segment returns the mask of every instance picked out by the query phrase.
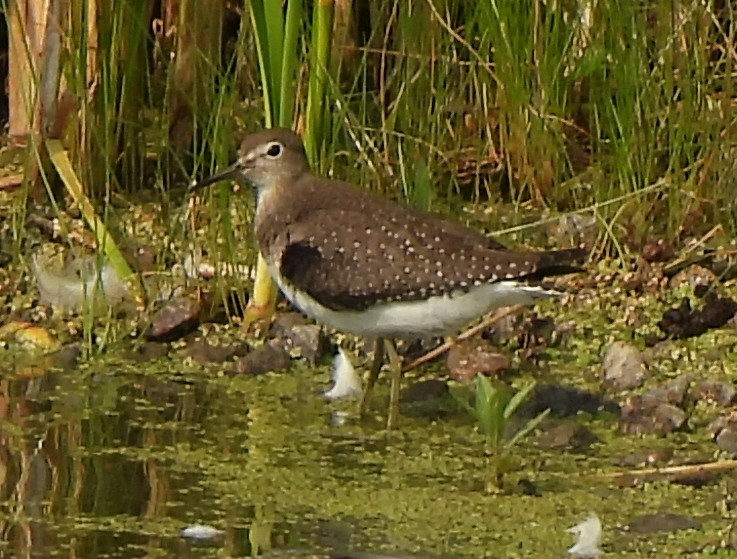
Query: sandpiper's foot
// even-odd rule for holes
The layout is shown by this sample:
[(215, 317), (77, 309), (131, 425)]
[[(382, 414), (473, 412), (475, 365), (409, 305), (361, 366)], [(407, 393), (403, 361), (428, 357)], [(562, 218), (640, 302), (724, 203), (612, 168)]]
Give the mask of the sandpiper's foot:
[(390, 430), (396, 426), (399, 414), (399, 400), (402, 371), (402, 361), (398, 354), (394, 343), (390, 340), (386, 340), (386, 349), (389, 361), (391, 382), (390, 391), (390, 398), (387, 422), (387, 429)]
[(368, 408), (369, 401), (375, 384), (377, 380), (382, 366), (384, 353), (384, 340), (381, 338), (376, 338), (373, 357), (368, 379), (359, 406), (359, 416), (364, 417)]
[(274, 311), (276, 300), (276, 288), (270, 276), (268, 269), (268, 265), (261, 254), (259, 254), (256, 269), (256, 276), (254, 281), (253, 294), (244, 314), (243, 323), (248, 324), (270, 318)]
[(247, 333), (252, 336), (259, 338), (263, 337), (269, 330), (272, 316), (274, 312), (274, 307), (270, 305), (262, 306), (251, 305), (249, 304), (245, 310), (241, 324), (242, 331)]
[(271, 302), (261, 305), (250, 303), (247, 306), (243, 315), (242, 324), (247, 327), (254, 325), (258, 325), (262, 323), (268, 323), (273, 315), (275, 306)]

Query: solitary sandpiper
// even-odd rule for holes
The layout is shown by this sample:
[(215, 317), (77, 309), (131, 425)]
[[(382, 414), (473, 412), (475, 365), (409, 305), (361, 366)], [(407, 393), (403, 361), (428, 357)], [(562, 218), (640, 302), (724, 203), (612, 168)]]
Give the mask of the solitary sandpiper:
[(250, 134), (241, 143), (238, 159), (232, 166), (193, 185), (196, 189), (226, 179), (249, 183), (258, 191), (254, 228), (260, 252), (268, 264), (271, 275), (288, 300), (315, 321), (344, 332), (377, 338), (376, 351), (360, 408), (363, 413), (380, 370), (386, 348), (391, 368), (390, 406), (386, 425), (393, 426), (398, 414), (401, 362), (391, 339), (409, 339), (456, 334), (464, 325), (496, 308), (517, 304), (530, 305), (540, 298), (558, 295), (533, 284), (541, 278), (579, 271), (572, 263), (586, 256), (581, 248), (543, 252), (515, 252), (478, 232), (428, 213), (418, 211), (366, 192), (345, 182), (312, 175), (300, 137), (289, 129), (271, 129)]

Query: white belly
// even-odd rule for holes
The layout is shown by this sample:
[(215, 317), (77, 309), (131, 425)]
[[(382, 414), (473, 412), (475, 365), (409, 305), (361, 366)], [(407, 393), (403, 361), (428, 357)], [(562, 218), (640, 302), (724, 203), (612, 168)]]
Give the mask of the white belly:
[(534, 303), (535, 299), (559, 295), (554, 291), (548, 291), (538, 287), (529, 286), (513, 281), (505, 281), (477, 286), (465, 293), (460, 291), (448, 295), (434, 297), (424, 300), (380, 304), (363, 311), (342, 310), (338, 311), (327, 308), (305, 293), (298, 292), (272, 267), (271, 274), (286, 297), (292, 304), (317, 322), (343, 332), (374, 337), (401, 338), (416, 338), (455, 334), (467, 324), (496, 308), (520, 304), (527, 305)]

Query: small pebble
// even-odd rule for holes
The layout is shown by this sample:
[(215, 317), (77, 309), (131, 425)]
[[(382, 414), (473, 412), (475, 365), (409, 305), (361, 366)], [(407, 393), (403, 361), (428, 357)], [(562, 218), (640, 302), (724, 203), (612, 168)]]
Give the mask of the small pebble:
[(198, 524), (194, 524), (181, 530), (181, 536), (190, 539), (201, 540), (212, 539), (223, 534), (225, 532), (210, 526)]
[(615, 390), (628, 390), (642, 386), (646, 378), (647, 368), (642, 353), (635, 347), (625, 342), (618, 341), (611, 344), (606, 351), (602, 363), (602, 367), (604, 375), (604, 383)]

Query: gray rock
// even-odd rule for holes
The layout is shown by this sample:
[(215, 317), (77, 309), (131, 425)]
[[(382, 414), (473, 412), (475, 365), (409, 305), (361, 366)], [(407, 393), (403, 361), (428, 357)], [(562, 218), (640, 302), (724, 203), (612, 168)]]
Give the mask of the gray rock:
[(733, 456), (737, 456), (737, 428), (730, 426), (720, 431), (715, 440), (716, 444), (721, 450), (730, 454)]
[(654, 406), (661, 403), (666, 403), (681, 406), (686, 398), (687, 391), (692, 379), (691, 374), (683, 374), (673, 379), (658, 385), (649, 390), (642, 395), (644, 401)]
[(195, 330), (199, 326), (200, 320), (201, 306), (199, 300), (188, 296), (181, 296), (168, 301), (154, 316), (146, 335), (147, 339), (158, 342), (169, 342), (180, 338)]
[(287, 369), (290, 365), (291, 360), (289, 355), (283, 347), (274, 341), (271, 341), (258, 347), (248, 354), (236, 361), (232, 369), (232, 374), (253, 375), (262, 374), (273, 371), (279, 371)]
[(654, 434), (665, 435), (680, 429), (686, 424), (687, 416), (686, 412), (674, 405), (667, 403), (655, 403), (640, 396), (630, 397), (622, 407), (620, 419), (620, 431), (625, 434)]
[(312, 365), (317, 364), (331, 349), (330, 341), (319, 325), (309, 323), (305, 317), (299, 313), (287, 312), (277, 316), (271, 327), (271, 336), (281, 341), (283, 346), (286, 351), (304, 359)]
[(330, 350), (330, 342), (320, 326), (312, 324), (306, 324), (304, 325), (295, 325), (288, 334), (288, 340), (292, 348), (298, 351), (300, 357), (304, 359), (309, 363), (313, 365), (318, 363)]
[(719, 417), (709, 424), (708, 429), (720, 449), (737, 457), (737, 414), (733, 413)]
[(628, 390), (642, 386), (646, 378), (647, 368), (644, 358), (639, 349), (625, 342), (618, 341), (611, 344), (607, 349), (603, 358), (602, 365), (605, 385), (615, 390)]
[(494, 375), (508, 369), (511, 365), (509, 357), (496, 351), (487, 343), (468, 340), (453, 346), (449, 352), (446, 361), (449, 372), (451, 378), (462, 381), (468, 381), (474, 378), (477, 374)]
[(585, 449), (598, 440), (595, 434), (585, 426), (573, 420), (550, 420), (542, 423), (540, 427), (541, 432), (535, 439), (538, 445), (542, 448), (549, 450), (574, 450), (579, 451)]
[(696, 384), (689, 393), (689, 399), (694, 402), (706, 402), (714, 404), (720, 407), (730, 407), (734, 402), (737, 395), (737, 391), (732, 384), (722, 381), (706, 379)]

